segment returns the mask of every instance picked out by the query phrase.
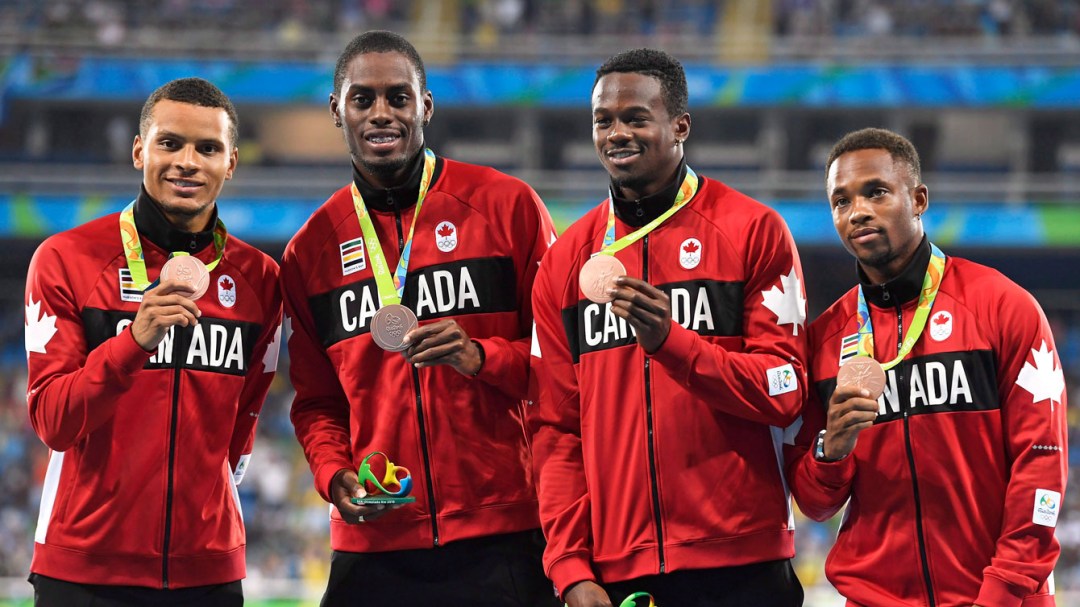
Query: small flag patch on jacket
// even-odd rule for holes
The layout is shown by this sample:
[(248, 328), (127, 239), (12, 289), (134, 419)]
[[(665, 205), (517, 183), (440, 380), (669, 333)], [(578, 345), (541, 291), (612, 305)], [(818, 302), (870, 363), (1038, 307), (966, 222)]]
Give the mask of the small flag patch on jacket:
[(125, 267), (119, 269), (119, 280), (120, 296), (122, 301), (140, 303), (143, 298), (143, 292), (136, 284), (133, 280), (129, 269)]
[(845, 337), (842, 339), (839, 359), (839, 363), (842, 363), (849, 358), (856, 356), (858, 352), (859, 335), (857, 333)]
[(361, 237), (340, 244), (342, 271), (344, 276), (366, 269), (366, 259), (363, 244), (363, 238)]

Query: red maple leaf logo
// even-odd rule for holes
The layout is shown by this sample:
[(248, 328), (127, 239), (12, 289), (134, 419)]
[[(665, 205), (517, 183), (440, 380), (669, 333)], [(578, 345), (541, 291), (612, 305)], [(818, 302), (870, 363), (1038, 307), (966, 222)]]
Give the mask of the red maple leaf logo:
[(229, 278), (223, 278), (221, 282), (220, 281), (220, 286), (225, 290), (232, 290), (234, 286), (232, 282), (227, 279)]
[(944, 314), (940, 314), (934, 317), (934, 323), (938, 325), (943, 325), (949, 323), (949, 318)]
[(443, 224), (438, 228), (437, 233), (440, 237), (448, 237), (454, 233), (454, 227), (449, 224)]
[(695, 253), (699, 248), (697, 244), (691, 241), (686, 244), (683, 249), (686, 253), (691, 254)]

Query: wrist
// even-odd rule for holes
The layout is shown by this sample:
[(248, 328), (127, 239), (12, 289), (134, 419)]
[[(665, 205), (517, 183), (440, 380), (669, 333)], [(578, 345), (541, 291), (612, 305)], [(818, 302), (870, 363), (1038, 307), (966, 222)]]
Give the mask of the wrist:
[(846, 458), (849, 454), (844, 454), (839, 457), (829, 457), (827, 453), (826, 446), (827, 430), (822, 429), (818, 434), (815, 441), (813, 451), (814, 457), (818, 462), (828, 463), (837, 462)]

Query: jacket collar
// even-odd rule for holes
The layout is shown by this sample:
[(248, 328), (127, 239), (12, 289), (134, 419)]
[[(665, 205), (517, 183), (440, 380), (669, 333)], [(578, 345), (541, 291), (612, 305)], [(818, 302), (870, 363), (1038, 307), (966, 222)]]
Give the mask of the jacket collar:
[(617, 195), (618, 189), (612, 184), (611, 189), (616, 217), (630, 226), (636, 228), (644, 226), (670, 208), (674, 203), (686, 174), (686, 164), (684, 159), (680, 163), (676, 179), (663, 189), (651, 195), (636, 200), (621, 198)]
[(860, 283), (867, 301), (878, 307), (893, 307), (917, 299), (921, 291), (923, 282), (931, 255), (931, 250), (928, 238), (924, 235), (923, 239), (911, 261), (901, 272), (898, 276), (880, 285), (875, 285), (871, 283), (860, 265), (857, 270)]
[(192, 233), (180, 230), (173, 226), (165, 216), (157, 203), (144, 188), (140, 188), (140, 195), (136, 198), (133, 211), (136, 228), (140, 236), (162, 249), (169, 252), (181, 251), (192, 254), (202, 250), (214, 242), (214, 229), (217, 223), (218, 215), (216, 204), (207, 230)]
[[(414, 206), (418, 199), (424, 164), (424, 147), (413, 160), (407, 179), (400, 185), (390, 188), (379, 188), (365, 181), (358, 169), (353, 165), (353, 180), (364, 201), (365, 206), (374, 210), (387, 212), (403, 210)], [(435, 184), (441, 172), (443, 164), (443, 159), (437, 156), (435, 166), (429, 188)]]

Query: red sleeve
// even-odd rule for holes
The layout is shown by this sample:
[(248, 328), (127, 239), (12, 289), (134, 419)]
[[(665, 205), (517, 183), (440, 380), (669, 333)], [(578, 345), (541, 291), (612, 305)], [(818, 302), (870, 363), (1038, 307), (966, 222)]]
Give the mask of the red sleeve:
[(591, 567), (590, 501), (585, 477), (581, 440), (579, 388), (569, 346), (562, 324), (561, 293), (566, 277), (558, 259), (549, 254), (540, 267), (533, 295), (533, 308), (535, 315), (535, 340), (531, 359), (539, 390), (537, 403), (527, 408), (527, 419), (533, 435), (532, 447), (541, 524), (547, 541), (543, 559), (545, 572), (560, 594), (576, 582), (596, 579)]
[(354, 469), (350, 445), (350, 404), (327, 354), (319, 340), (307, 300), (308, 294), (303, 276), (305, 267), (315, 267), (301, 263), (291, 245), (283, 256), (281, 267), (281, 280), (285, 314), (286, 337), (290, 358), (290, 377), (295, 393), (290, 415), (298, 441), (302, 447), (314, 476), (316, 491), (330, 503), (330, 481), (340, 469)]
[(724, 412), (753, 421), (781, 427), (788, 427), (797, 416), (805, 396), (806, 305), (801, 266), (794, 241), (779, 215), (769, 211), (746, 228), (747, 246), (745, 264), (743, 347), (741, 352), (730, 351), (673, 322), (668, 338), (653, 356), (669, 374), (699, 398), (713, 403)]
[(519, 339), (511, 340), (500, 337), (476, 339), (484, 349), (484, 363), (476, 378), (497, 388), (515, 399), (526, 399), (529, 380), (529, 356), (531, 341), (530, 336), (533, 319), (532, 298), (533, 285), (541, 259), (555, 239), (555, 230), (550, 214), (537, 194), (527, 185), (521, 184), (518, 195), (526, 200), (520, 200), (516, 207), (521, 210), (510, 229), (511, 242), (529, 241), (529, 246), (521, 246), (515, 260), (518, 278), (517, 297), (519, 308)]
[(246, 470), (248, 458), (252, 451), (257, 420), (276, 372), (282, 329), (282, 306), (278, 281), (277, 265), (267, 259), (268, 271), (261, 272), (260, 285), (273, 284), (273, 289), (264, 289), (263, 318), (262, 331), (253, 350), (253, 355), (238, 402), (238, 411), (230, 444), (229, 459), (234, 476), (234, 483), (239, 485)]
[(990, 565), (983, 570), (983, 582), (976, 603), (985, 607), (1020, 606), (1024, 596), (1033, 594), (1052, 572), (1060, 551), (1060, 546), (1054, 535), (1058, 514), (1062, 508), (1068, 469), (1068, 456), (1064, 375), (1047, 320), (1037, 302), (1027, 293), (1011, 283), (990, 316), (996, 357), (998, 361), (998, 381), (1007, 457), (1011, 462), (1010, 477), (1006, 491), (1002, 527)]
[(26, 304), (25, 337), (28, 361), (28, 406), (31, 423), (38, 436), (52, 450), (64, 452), (110, 419), (121, 399), (152, 354), (143, 350), (135, 341), (127, 328), (88, 353), (80, 307), (70, 276), (95, 272), (97, 268), (68, 268), (66, 262), (72, 257), (62, 255), (58, 249), (62, 246), (53, 238), (42, 244), (35, 253), (30, 264), (25, 290)]
[(817, 436), (826, 426), (826, 408), (820, 401), (815, 390), (808, 388), (808, 397), (802, 409), (801, 424), (793, 445), (784, 445), (784, 459), (786, 463), (786, 474), (791, 491), (801, 511), (813, 520), (824, 521), (835, 515), (848, 500), (855, 471), (854, 453), (837, 462), (820, 462), (814, 458), (813, 451)]

